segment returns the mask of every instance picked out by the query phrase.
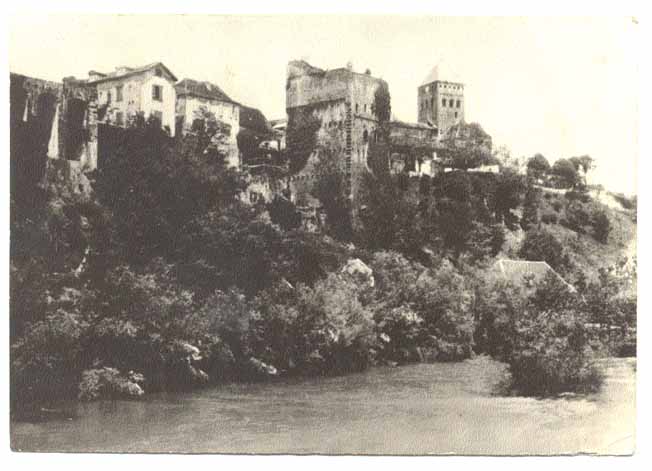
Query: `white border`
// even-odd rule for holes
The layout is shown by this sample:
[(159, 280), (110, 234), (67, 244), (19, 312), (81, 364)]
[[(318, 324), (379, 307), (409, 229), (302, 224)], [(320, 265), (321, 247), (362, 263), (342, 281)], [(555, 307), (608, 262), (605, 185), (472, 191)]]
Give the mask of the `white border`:
[[(103, 13), (191, 13), (252, 14), (327, 13), (332, 14), (467, 15), (554, 15), (600, 15), (635, 16), (641, 31), (640, 51), (641, 69), (639, 80), (640, 100), (639, 151), (639, 208), (639, 247), (639, 318), (638, 407), (637, 452), (632, 458), (594, 457), (513, 458), (451, 457), (426, 458), (360, 457), (299, 457), (152, 455), (45, 454), (13, 453), (9, 451), (8, 384), (8, 254), (9, 242), (8, 223), (2, 232), (5, 249), (2, 253), (2, 292), (4, 321), (0, 322), (3, 358), (0, 364), (4, 387), (0, 387), (0, 443), (4, 452), (0, 456), (5, 469), (71, 469), (115, 470), (120, 468), (139, 469), (149, 466), (165, 469), (212, 466), (264, 468), (271, 465), (291, 469), (329, 470), (343, 466), (370, 467), (395, 471), (397, 467), (470, 466), (482, 468), (531, 470), (572, 467), (576, 469), (590, 468), (596, 470), (620, 467), (648, 469), (650, 431), (647, 418), (652, 417), (647, 399), (650, 395), (647, 341), (649, 329), (649, 298), (644, 288), (649, 285), (649, 250), (646, 246), (650, 228), (647, 216), (650, 205), (649, 177), (650, 139), (641, 131), (651, 129), (648, 111), (649, 91), (643, 86), (652, 83), (648, 64), (650, 37), (650, 19), (644, 6), (646, 2), (629, 0), (580, 2), (554, 1), (531, 3), (504, 0), (484, 1), (446, 1), (430, 2), (411, 0), (392, 1), (382, 0), (353, 2), (344, 0), (330, 0), (322, 4), (303, 1), (240, 1), (229, 4), (192, 0), (181, 1), (161, 0), (154, 2), (77, 0), (49, 1), (22, 0), (7, 6), (10, 14), (72, 12)], [(9, 221), (9, 176), (8, 113), (6, 108), (1, 117), (0, 126), (5, 162), (3, 169), (4, 190), (0, 207), (4, 221)], [(8, 60), (1, 61), (3, 74), (0, 92), (4, 103), (8, 103)], [(8, 52), (7, 33), (2, 36), (4, 54)]]

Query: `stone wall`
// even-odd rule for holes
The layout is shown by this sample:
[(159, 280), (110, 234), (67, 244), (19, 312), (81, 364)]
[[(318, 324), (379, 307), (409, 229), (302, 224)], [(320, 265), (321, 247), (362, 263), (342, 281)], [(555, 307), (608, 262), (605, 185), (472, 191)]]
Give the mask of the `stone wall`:
[[(293, 113), (309, 111), (321, 120), (321, 126), (317, 135), (317, 148), (326, 147), (341, 155), (342, 168), (346, 176), (346, 191), (350, 199), (352, 212), (355, 220), (359, 203), (359, 186), (363, 173), (368, 170), (367, 159), (370, 140), (374, 138), (379, 123), (374, 112), (374, 102), (377, 90), (387, 84), (382, 80), (372, 76), (368, 73), (362, 74), (354, 72), (350, 67), (326, 71), (312, 66), (303, 61), (293, 61), (288, 64), (288, 70), (286, 92), (286, 103), (288, 118), (292, 119)], [(302, 171), (294, 178), (299, 200), (303, 199), (309, 185), (313, 185), (314, 176), (308, 163)]]
[(25, 188), (48, 181), (56, 181), (70, 186), (72, 192), (89, 194), (91, 190), (89, 181), (82, 173), (96, 168), (97, 156), (97, 142), (96, 99), (94, 91), (81, 82), (71, 79), (64, 79), (62, 84), (16, 74), (10, 74), (10, 158), (12, 170), (11, 180), (12, 192), (19, 185)]

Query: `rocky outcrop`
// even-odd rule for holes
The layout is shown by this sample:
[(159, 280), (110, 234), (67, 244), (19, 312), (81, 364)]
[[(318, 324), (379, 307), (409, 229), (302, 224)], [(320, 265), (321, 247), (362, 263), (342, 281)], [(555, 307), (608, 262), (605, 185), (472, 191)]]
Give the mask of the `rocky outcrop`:
[(351, 277), (363, 286), (373, 287), (376, 284), (373, 276), (373, 270), (358, 258), (354, 259), (349, 259), (346, 264), (342, 269), (341, 272)]

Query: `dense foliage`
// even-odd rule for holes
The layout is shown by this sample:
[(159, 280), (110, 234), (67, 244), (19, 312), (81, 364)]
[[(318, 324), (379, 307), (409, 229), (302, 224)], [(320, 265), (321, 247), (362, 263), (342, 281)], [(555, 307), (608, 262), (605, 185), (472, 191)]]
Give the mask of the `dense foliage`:
[[(429, 361), (460, 361), (478, 353), (489, 354), (509, 364), (515, 389), (529, 395), (591, 388), (599, 381), (591, 365), (601, 346), (613, 353), (630, 354), (635, 347), (636, 295), (624, 295), (636, 276), (604, 271), (600, 279), (577, 284), (582, 296), (567, 293), (568, 286), (549, 280), (533, 292), (509, 284), (491, 269), (495, 257), (505, 255), (505, 242), (523, 226), (528, 229), (516, 252), (526, 260), (545, 260), (564, 276), (572, 271), (567, 248), (545, 227), (557, 222), (608, 243), (611, 217), (580, 190), (552, 198), (540, 193), (510, 166), (496, 174), (455, 171), (418, 179), (386, 173), (366, 173), (361, 190), (360, 228), (353, 231), (343, 177), (335, 153), (323, 148), (314, 193), (322, 202), (330, 225), (339, 230), (313, 234), (302, 229), (302, 217), (288, 195), (281, 194), (268, 205), (246, 205), (239, 197), (246, 184), (242, 174), (226, 165), (220, 137), (226, 131), (207, 114), (184, 136), (171, 139), (156, 124), (139, 117), (129, 130), (106, 130), (117, 141), (95, 177), (94, 194), (83, 194), (48, 170), (44, 180), (12, 193), (11, 296), (11, 407), (37, 405), (61, 398), (138, 397), (151, 391), (185, 389), (227, 380), (257, 380), (279, 375), (324, 375), (359, 371), (371, 365)], [(299, 163), (313, 143), (315, 125), (307, 114), (306, 132), (293, 150)]]

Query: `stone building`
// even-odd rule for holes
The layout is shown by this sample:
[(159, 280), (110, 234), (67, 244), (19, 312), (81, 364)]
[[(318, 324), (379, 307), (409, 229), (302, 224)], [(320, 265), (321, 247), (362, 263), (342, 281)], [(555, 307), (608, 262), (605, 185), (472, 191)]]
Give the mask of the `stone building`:
[(68, 166), (75, 171), (94, 170), (97, 166), (98, 130), (97, 121), (96, 94), (94, 88), (87, 85), (85, 81), (76, 80), (72, 77), (64, 78), (62, 83), (48, 81), (16, 74), (10, 74), (11, 136), (11, 156), (38, 155), (46, 156), (51, 160), (63, 160), (68, 162)]
[(89, 71), (88, 85), (93, 87), (97, 90), (98, 111), (98, 117), (103, 123), (119, 126), (126, 126), (136, 113), (141, 113), (147, 118), (151, 116), (159, 120), (163, 128), (167, 130), (173, 137), (175, 132), (175, 113), (176, 93), (174, 85), (178, 79), (163, 63), (157, 62), (142, 67), (134, 68), (121, 66), (109, 73), (102, 73), (95, 71)]
[(438, 161), (436, 156), (437, 136), (437, 128), (428, 124), (418, 123), (409, 123), (396, 120), (391, 120), (390, 125), (389, 141), (390, 145), (390, 172), (394, 174), (407, 173), (411, 176), (418, 176), (425, 175), (434, 176), (438, 169)]
[(213, 114), (217, 120), (227, 125), (229, 135), (225, 135), (227, 162), (230, 166), (239, 167), (240, 163), (237, 140), (237, 136), (240, 130), (240, 105), (229, 97), (220, 87), (209, 82), (184, 79), (175, 85), (176, 95), (176, 132), (182, 134), (191, 130), (195, 119), (200, 118), (202, 109)]
[[(382, 87), (388, 88), (386, 82), (379, 78), (373, 77), (369, 71), (362, 73), (355, 72), (350, 64), (343, 68), (324, 70), (313, 66), (302, 60), (289, 62), (287, 70), (286, 95), (286, 107), (288, 118), (287, 138), (289, 143), (293, 131), (292, 122), (299, 115), (309, 115), (318, 119), (320, 124), (316, 134), (316, 148), (324, 146), (332, 148), (341, 153), (341, 161), (346, 181), (346, 192), (352, 204), (351, 207), (354, 219), (359, 205), (358, 197), (359, 187), (358, 183), (363, 172), (368, 168), (367, 157), (370, 140), (374, 139), (379, 122), (375, 105), (376, 92)], [(319, 156), (315, 152), (301, 171), (291, 177), (292, 184), (295, 188), (296, 198), (309, 200), (308, 194), (315, 179), (311, 169)]]
[(464, 121), (464, 84), (456, 78), (456, 74), (442, 63), (435, 66), (418, 89), (418, 122), (435, 126), (438, 130), (440, 135), (445, 135), (453, 125)]

